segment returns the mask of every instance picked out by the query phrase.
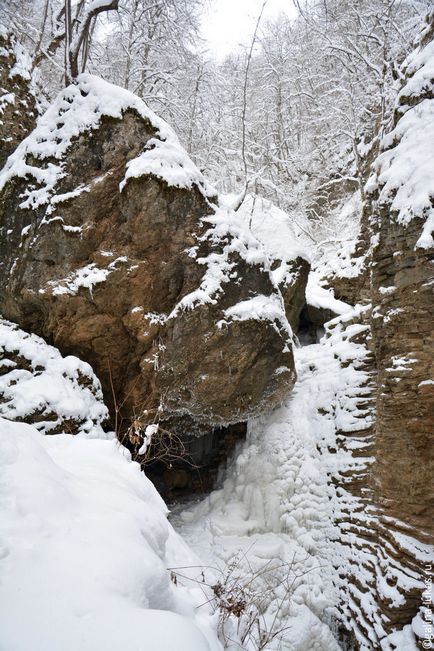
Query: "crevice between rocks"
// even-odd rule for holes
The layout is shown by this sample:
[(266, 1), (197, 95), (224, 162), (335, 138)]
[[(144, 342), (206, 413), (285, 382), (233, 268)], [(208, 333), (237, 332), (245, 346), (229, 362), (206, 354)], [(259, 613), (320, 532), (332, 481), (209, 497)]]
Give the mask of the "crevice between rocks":
[(179, 439), (180, 449), (178, 454), (176, 448), (170, 440), (170, 433), (164, 434), (166, 441), (162, 441), (163, 445), (172, 446), (173, 454), (165, 458), (158, 458), (142, 463), (142, 467), (146, 472), (147, 477), (151, 480), (162, 497), (169, 504), (189, 499), (196, 495), (203, 495), (212, 491), (216, 486), (227, 461), (232, 455), (237, 443), (245, 440), (247, 431), (247, 422), (242, 422), (226, 426), (215, 428), (200, 436), (186, 435)]

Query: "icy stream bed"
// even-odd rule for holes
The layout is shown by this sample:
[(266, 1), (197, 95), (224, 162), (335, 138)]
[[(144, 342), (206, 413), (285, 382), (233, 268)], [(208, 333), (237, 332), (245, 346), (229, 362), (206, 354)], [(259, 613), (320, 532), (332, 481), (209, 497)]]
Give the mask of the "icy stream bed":
[[(333, 535), (332, 514), (334, 490), (327, 482), (327, 464), (321, 456), (321, 451), (334, 434), (334, 425), (322, 415), (321, 406), (334, 400), (339, 383), (344, 381), (331, 344), (324, 340), (320, 343), (298, 348), (296, 354), (298, 381), (286, 404), (268, 416), (251, 422), (248, 429), (247, 440), (236, 451), (221, 487), (199, 502), (172, 508), (171, 522), (183, 538), (202, 560), (206, 571), (198, 569), (196, 579), (224, 586), (225, 592), (215, 600), (224, 606), (220, 633), (226, 640), (226, 649), (255, 649), (260, 635), (269, 639), (265, 649), (300, 651), (334, 651), (341, 648), (332, 632), (337, 596), (333, 581)], [(231, 593), (246, 604), (240, 616), (226, 616)], [(249, 629), (252, 617), (258, 621)]]
[[(352, 365), (364, 348), (350, 341), (346, 335), (360, 331), (361, 325), (349, 325), (355, 314), (351, 312), (339, 318), (320, 343), (296, 348), (298, 381), (286, 404), (269, 415), (249, 423), (247, 439), (237, 448), (220, 488), (202, 500), (171, 509), (172, 526), (166, 520), (167, 509), (154, 487), (112, 435), (101, 438), (100, 428), (77, 435), (46, 436), (29, 425), (0, 418), (0, 648), (12, 651), (73, 649), (143, 651), (259, 651), (334, 651), (340, 648), (332, 629), (337, 613), (339, 582), (334, 568), (346, 559), (337, 558), (336, 536), (333, 520), (338, 505), (335, 491), (329, 479), (335, 467), (344, 468), (352, 455), (336, 448), (336, 430), (361, 425), (352, 394), (364, 375)], [(352, 362), (341, 366), (342, 357)], [(345, 333), (341, 322), (348, 321)]]

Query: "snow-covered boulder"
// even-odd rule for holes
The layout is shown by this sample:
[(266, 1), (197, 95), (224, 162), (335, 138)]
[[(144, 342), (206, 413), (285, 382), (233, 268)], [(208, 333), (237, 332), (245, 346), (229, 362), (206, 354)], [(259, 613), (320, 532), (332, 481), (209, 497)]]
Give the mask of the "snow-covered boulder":
[(64, 435), (45, 437), (30, 425), (8, 421), (0, 417), (0, 648), (9, 650), (79, 651), (222, 651), (214, 630), (213, 619), (206, 604), (206, 588), (189, 581), (185, 587), (172, 581), (170, 568), (186, 567), (180, 574), (188, 574), (188, 566), (196, 566), (199, 562), (168, 523), (166, 507), (153, 486), (117, 441)]
[(35, 97), (31, 82), (31, 60), (23, 48), (12, 35), (0, 23), (0, 170), (9, 156), (17, 146), (28, 134), (34, 128), (37, 114)]
[(108, 411), (103, 402), (101, 387), (90, 366), (73, 356), (62, 357), (57, 349), (49, 345), (41, 338), (25, 332), (12, 323), (0, 318), (0, 415), (10, 420), (33, 424), (41, 432), (48, 434), (66, 433), (104, 436), (101, 425), (108, 417)]
[[(299, 239), (300, 232), (292, 221), (289, 215), (265, 198), (257, 194), (248, 194), (239, 209), (239, 213), (244, 224), (261, 243), (271, 264), (273, 280), (280, 290), (284, 301), (286, 316), (294, 332), (298, 331), (300, 315), (306, 300), (305, 293), (310, 267), (310, 257), (304, 242)], [(228, 195), (226, 202), (233, 201), (232, 195)]]
[[(285, 212), (268, 200), (258, 195), (248, 194), (239, 210), (241, 218), (252, 233), (262, 244), (271, 263), (273, 279), (281, 291), (285, 306), (286, 316), (294, 332), (305, 335), (309, 329), (313, 339), (316, 340), (317, 329), (333, 318), (350, 310), (350, 306), (345, 302), (335, 299), (333, 291), (323, 286), (325, 283), (321, 277), (325, 272), (315, 271), (312, 259), (315, 253), (312, 245), (308, 246), (303, 233), (297, 223)], [(232, 200), (229, 194), (228, 200)]]
[(199, 422), (208, 427), (242, 421), (281, 402), (295, 381), (291, 330), (276, 275), (262, 244), (254, 237), (239, 214), (217, 204), (215, 193), (183, 150), (171, 128), (150, 111), (137, 96), (89, 75), (81, 75), (76, 83), (63, 90), (29, 136), (10, 157), (0, 177), (0, 225), (9, 236), (0, 240), (0, 299), (4, 316), (30, 331), (49, 337), (64, 352), (73, 353), (91, 364), (102, 383), (107, 405), (121, 407), (130, 418), (154, 421), (156, 409), (176, 429), (178, 419)]

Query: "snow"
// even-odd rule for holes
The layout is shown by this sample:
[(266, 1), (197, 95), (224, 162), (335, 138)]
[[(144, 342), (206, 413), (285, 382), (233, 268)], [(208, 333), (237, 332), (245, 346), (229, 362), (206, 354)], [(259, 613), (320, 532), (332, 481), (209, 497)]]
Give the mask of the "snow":
[[(108, 276), (115, 271), (118, 264), (127, 262), (126, 256), (120, 256), (113, 261), (105, 268), (100, 268), (94, 263), (78, 269), (70, 274), (65, 278), (47, 282), (48, 288), (52, 291), (53, 295), (62, 295), (66, 294), (73, 295), (77, 294), (80, 288), (88, 288), (91, 294), (94, 286), (99, 283), (105, 282)], [(45, 289), (39, 289), (40, 293), (44, 293)]]
[(147, 426), (144, 432), (143, 437), (143, 443), (138, 451), (138, 455), (144, 455), (152, 441), (152, 437), (158, 432), (159, 428), (159, 424), (152, 424)]
[(434, 246), (432, 235), (434, 228), (434, 184), (432, 178), (432, 171), (434, 144), (434, 99), (425, 99), (416, 106), (408, 110), (400, 119), (396, 127), (383, 142), (384, 148), (398, 142), (395, 146), (382, 153), (376, 162), (378, 181), (381, 190), (379, 198), (380, 204), (389, 204), (397, 222), (407, 226), (414, 217), (424, 218), (423, 229), (416, 247), (427, 248)]
[[(246, 227), (250, 229), (253, 235), (262, 243), (269, 258), (273, 260), (290, 261), (300, 256), (310, 262), (310, 255), (299, 227), (292, 221), (289, 215), (269, 201), (258, 195), (248, 194), (238, 212)], [(220, 198), (220, 203), (229, 204), (233, 201), (232, 195), (227, 195)]]
[(198, 561), (167, 522), (165, 505), (151, 484), (118, 441), (72, 437), (64, 434), (48, 437), (42, 435), (34, 427), (0, 418), (0, 476), (1, 490), (0, 515), (0, 647), (9, 651), (77, 651), (177, 651), (181, 648), (190, 651), (221, 651), (222, 647), (216, 638), (213, 619), (208, 607), (197, 608), (207, 600), (201, 589), (174, 586), (168, 568), (174, 565), (195, 565)]
[[(19, 77), (27, 82), (31, 80), (31, 73), (32, 67), (30, 57), (21, 45), (17, 41), (13, 34), (8, 31), (4, 26), (0, 25), (0, 37), (5, 43), (6, 47), (0, 47), (0, 56), (8, 59), (8, 65), (11, 66), (9, 73), (9, 78), (14, 86), (14, 78)], [(6, 88), (0, 88), (0, 119), (8, 105), (16, 105), (17, 98), (14, 92), (6, 92)], [(2, 139), (6, 142), (12, 139), (4, 134)], [(33, 92), (32, 85), (28, 83), (28, 89), (31, 94)]]
[[(215, 213), (202, 218), (202, 224), (209, 224), (209, 228), (198, 238), (198, 242), (205, 241), (217, 246), (205, 257), (196, 257), (196, 262), (206, 268), (199, 287), (182, 298), (173, 309), (168, 318), (172, 319), (184, 310), (190, 310), (199, 305), (209, 304), (213, 305), (217, 303), (218, 297), (224, 290), (224, 284), (236, 278), (237, 256), (250, 265), (258, 264), (262, 266), (264, 272), (268, 272), (272, 280), (270, 262), (263, 245), (247, 228), (243, 216), (229, 209), (221, 207), (215, 207)], [(269, 296), (254, 296), (225, 310), (225, 316), (232, 320), (241, 320), (250, 319), (268, 320), (273, 324), (277, 321), (290, 338), (291, 329), (286, 317), (282, 298), (279, 290), (276, 286), (273, 293)], [(223, 325), (224, 319), (218, 322), (218, 326)]]
[[(434, 246), (434, 183), (432, 174), (434, 142), (434, 43), (433, 40), (424, 47), (417, 48), (402, 66), (407, 78), (397, 100), (397, 112), (400, 117), (394, 129), (384, 137), (381, 145), (382, 151), (375, 163), (374, 172), (367, 184), (367, 191), (371, 192), (378, 187), (379, 191), (378, 204), (389, 206), (393, 217), (397, 223), (406, 226), (415, 218), (423, 220), (422, 231), (416, 243), (416, 248), (428, 249)], [(421, 98), (416, 104), (415, 99)], [(407, 103), (409, 97), (411, 102)]]
[(282, 303), (282, 299), (278, 294), (269, 296), (257, 295), (230, 307), (223, 312), (226, 319), (218, 322), (216, 326), (221, 327), (230, 321), (263, 320), (272, 322), (277, 322), (281, 328), (286, 329), (288, 336), (292, 338), (292, 330), (286, 318), (282, 319), (284, 312), (284, 307)]
[[(143, 318), (147, 321), (152, 325), (159, 324), (163, 324), (165, 323), (167, 319), (167, 315), (163, 313), (148, 312), (143, 314)], [(133, 308), (133, 310), (137, 309), (138, 308)], [(143, 308), (141, 308), (141, 311), (143, 311)]]
[(11, 78), (18, 76), (27, 81), (31, 80), (32, 62), (30, 56), (20, 44), (14, 40), (13, 45), (13, 53), (15, 60), (15, 62), (10, 71), (9, 76)]
[(379, 293), (383, 295), (388, 295), (393, 294), (396, 290), (397, 289), (396, 286), (390, 286), (386, 287), (380, 286), (378, 289)]
[[(169, 125), (153, 113), (142, 100), (128, 91), (89, 74), (80, 74), (75, 83), (62, 90), (46, 112), (39, 118), (35, 129), (18, 147), (8, 160), (0, 175), (0, 192), (8, 181), (17, 177), (33, 178), (36, 182), (36, 187), (29, 186), (24, 193), (21, 207), (34, 209), (50, 203), (53, 210), (56, 203), (55, 195), (57, 182), (64, 176), (64, 157), (73, 139), (84, 133), (98, 128), (103, 117), (121, 118), (126, 111), (133, 110), (155, 129), (156, 134), (152, 141), (153, 149), (148, 149), (127, 167), (126, 179), (143, 174), (154, 173), (171, 185), (179, 187), (189, 187), (195, 182), (205, 195), (213, 194), (213, 190), (207, 185), (200, 172), (189, 159)], [(37, 164), (28, 164), (29, 159), (37, 160)], [(80, 187), (72, 195), (84, 190)], [(62, 201), (68, 197), (63, 196), (56, 201)]]
[(330, 214), (324, 226), (324, 238), (320, 240), (312, 257), (312, 267), (322, 277), (336, 276), (342, 278), (355, 278), (360, 275), (364, 268), (366, 258), (370, 253), (360, 256), (355, 256), (355, 249), (360, 232), (360, 224), (362, 205), (360, 192), (356, 191), (350, 197), (346, 196), (342, 201)]
[(390, 648), (395, 649), (399, 651), (418, 651), (418, 647), (416, 646), (415, 639), (411, 626), (412, 625), (407, 625), (400, 631), (393, 633), (383, 640), (381, 644), (381, 649), (385, 651), (389, 651)]
[[(406, 108), (405, 100), (408, 98), (418, 97), (421, 93), (434, 91), (434, 41), (430, 40), (424, 47), (417, 47), (407, 58), (403, 65), (407, 76), (405, 84), (399, 95), (404, 111)], [(422, 39), (425, 35), (421, 34)]]
[(329, 310), (336, 315), (342, 315), (351, 310), (351, 306), (343, 301), (335, 299), (332, 291), (325, 288), (320, 285), (321, 279), (319, 273), (311, 271), (309, 275), (306, 290), (306, 303), (312, 307)]
[(200, 188), (205, 196), (210, 196), (215, 192), (207, 183), (195, 164), (190, 159), (186, 151), (180, 145), (172, 136), (171, 140), (161, 140), (157, 138), (152, 138), (148, 141), (145, 151), (137, 157), (127, 163), (125, 176), (120, 185), (121, 192), (129, 179), (149, 175), (158, 176), (171, 186), (183, 188), (191, 188), (195, 185)]
[(82, 227), (78, 226), (64, 225), (62, 225), (62, 229), (66, 232), (73, 233), (78, 233), (76, 234), (82, 233)]
[(0, 38), (6, 41), (9, 41), (7, 48), (0, 48), (0, 55), (13, 58), (15, 62), (9, 73), (9, 79), (18, 76), (27, 81), (31, 79), (32, 62), (30, 56), (16, 39), (14, 35), (3, 25), (0, 24)]
[(11, 105), (15, 103), (15, 95), (12, 93), (5, 93), (0, 96), (0, 116), (4, 111), (5, 109), (7, 104), (11, 104)]
[(100, 383), (94, 374), (90, 365), (73, 356), (62, 357), (57, 349), (49, 345), (41, 338), (23, 331), (14, 324), (0, 318), (0, 415), (11, 420), (24, 420), (41, 413), (41, 419), (35, 424), (39, 430), (46, 433), (62, 426), (65, 421), (74, 420), (77, 424), (80, 432), (87, 435), (105, 437), (101, 424), (108, 418), (108, 412), (103, 402)]

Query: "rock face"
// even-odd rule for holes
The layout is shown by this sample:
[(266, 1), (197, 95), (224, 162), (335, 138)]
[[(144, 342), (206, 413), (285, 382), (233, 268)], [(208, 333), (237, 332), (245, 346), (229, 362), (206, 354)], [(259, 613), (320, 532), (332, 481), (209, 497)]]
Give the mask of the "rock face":
[[(378, 244), (373, 249), (372, 280), (372, 329), (377, 362), (378, 384), (376, 436), (376, 500), (392, 523), (390, 529), (402, 531), (400, 555), (407, 570), (416, 572), (422, 588), (431, 561), (415, 548), (406, 549), (409, 536), (415, 539), (420, 547), (432, 541), (433, 532), (434, 492), (432, 481), (434, 470), (434, 255), (434, 177), (432, 172), (434, 161), (434, 79), (432, 73), (434, 58), (434, 12), (431, 12), (419, 46), (406, 62), (404, 68), (406, 79), (398, 98), (393, 130), (385, 139), (375, 166), (376, 173), (371, 185), (374, 202), (372, 225)], [(416, 614), (421, 604), (420, 589), (407, 594), (403, 609), (409, 617)], [(423, 637), (423, 607), (419, 635)]]
[(365, 142), (365, 137), (358, 145), (358, 172), (360, 183), (360, 187), (357, 193), (359, 198), (358, 213), (359, 229), (357, 235), (350, 251), (344, 249), (338, 252), (335, 262), (336, 268), (333, 273), (329, 273), (324, 280), (326, 286), (333, 289), (335, 297), (352, 305), (370, 302), (370, 261), (371, 249), (370, 242), (371, 238), (370, 219), (372, 212), (372, 198), (366, 195), (364, 188), (369, 178), (372, 164), (378, 154), (379, 144), (379, 138), (370, 133), (366, 136), (369, 142)]
[(0, 24), (0, 169), (3, 167), (8, 157), (35, 126), (37, 114), (35, 97), (30, 86), (30, 59), (11, 33), (10, 35)]
[(392, 131), (384, 139), (368, 187), (371, 210), (369, 227), (373, 243), (370, 265), (372, 312), (367, 309), (359, 313), (361, 352), (357, 370), (361, 375), (361, 390), (351, 387), (345, 400), (357, 399), (362, 427), (343, 428), (340, 448), (351, 453), (352, 459), (346, 471), (335, 476), (341, 506), (337, 516), (339, 544), (342, 550), (339, 563), (344, 627), (350, 632), (350, 642), (358, 649), (411, 649), (416, 639), (418, 648), (426, 648), (426, 635), (430, 617), (423, 593), (431, 579), (434, 499), (432, 480), (434, 469), (434, 241), (432, 235), (434, 231), (434, 81), (432, 73), (434, 58), (434, 15), (432, 11), (418, 47), (404, 64), (405, 83), (398, 97)]
[[(19, 146), (0, 176), (0, 224), (6, 236), (0, 240), (0, 299), (3, 315), (54, 343), (63, 353), (72, 353), (91, 363), (101, 382), (117, 429), (127, 429), (132, 419), (142, 425), (159, 418), (184, 431), (235, 423), (278, 404), (295, 382), (290, 330), (283, 300), (261, 245), (242, 224), (236, 214), (217, 206), (215, 195), (181, 147), (171, 129), (133, 95), (89, 75), (82, 75), (76, 84), (67, 88), (39, 121), (35, 131)], [(304, 284), (299, 282), (291, 301), (303, 303)]]
[(376, 177), (372, 180), (374, 200), (373, 228), (378, 244), (374, 247), (372, 271), (372, 298), (373, 306), (372, 325), (378, 369), (377, 458), (378, 497), (392, 516), (405, 520), (419, 531), (433, 531), (434, 492), (431, 479), (434, 471), (434, 252), (434, 172), (434, 80), (432, 74), (434, 59), (434, 12), (432, 12), (420, 45), (405, 65), (406, 82), (399, 95), (393, 131), (385, 138), (382, 152), (375, 163)]
[[(427, 535), (427, 529), (415, 524), (414, 518), (419, 509), (404, 504), (394, 511), (381, 494), (382, 467), (387, 453), (382, 444), (382, 414), (378, 410), (378, 375), (374, 341), (372, 335), (370, 306), (359, 307), (326, 325), (326, 337), (341, 367), (341, 387), (324, 415), (335, 422), (335, 437), (331, 439), (333, 447), (323, 452), (323, 467), (330, 467), (329, 475), (336, 492), (334, 511), (336, 530), (331, 544), (333, 563), (336, 571), (335, 582), (340, 599), (338, 620), (344, 648), (368, 651), (383, 649), (389, 651), (415, 649), (414, 643), (422, 644), (424, 637), (424, 609), (423, 596), (432, 561), (432, 536)], [(412, 477), (401, 475), (401, 482), (411, 486)], [(393, 467), (389, 466), (388, 477), (395, 477)], [(432, 453), (428, 445), (426, 451), (427, 457)]]
[(72, 356), (62, 357), (58, 350), (46, 344), (41, 338), (23, 331), (10, 322), (0, 319), (0, 416), (14, 421), (32, 424), (40, 431), (46, 434), (68, 433), (73, 434), (90, 434), (105, 437), (101, 426), (108, 417), (108, 411), (103, 402), (100, 384), (89, 365)]
[(239, 209), (239, 215), (247, 230), (253, 234), (255, 238), (261, 242), (271, 266), (273, 281), (281, 292), (284, 303), (286, 317), (294, 333), (298, 332), (301, 313), (306, 302), (306, 290), (311, 266), (304, 248), (299, 245), (288, 215), (271, 202), (260, 195), (248, 194)]
[[(310, 268), (310, 264), (303, 257), (298, 257), (294, 260), (286, 263), (286, 273), (282, 278), (277, 280), (277, 283), (282, 295), (284, 302), (286, 316), (291, 326), (293, 332), (297, 332), (300, 325), (300, 317), (306, 302), (305, 292), (308, 280)], [(282, 267), (285, 263), (281, 259), (276, 262)]]

